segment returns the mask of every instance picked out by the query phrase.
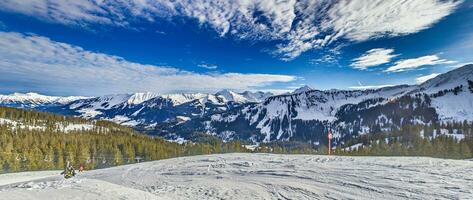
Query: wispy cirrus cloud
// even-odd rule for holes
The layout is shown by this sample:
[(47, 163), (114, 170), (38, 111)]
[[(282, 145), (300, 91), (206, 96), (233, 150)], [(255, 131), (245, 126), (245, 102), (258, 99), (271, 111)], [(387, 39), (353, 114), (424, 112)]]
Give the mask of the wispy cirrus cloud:
[(338, 61), (336, 56), (328, 54), (325, 55), (319, 58), (311, 59), (309, 62), (313, 64), (317, 64), (326, 63), (330, 64), (337, 63), (337, 61)]
[(44, 37), (11, 32), (0, 32), (0, 85), (9, 87), (13, 90), (22, 91), (25, 87), (38, 92), (60, 94), (95, 95), (144, 91), (163, 93), (186, 90), (191, 91), (213, 91), (221, 89), (232, 89), (241, 90), (267, 86), (277, 82), (290, 82), (296, 80), (295, 76), (272, 74), (253, 74), (231, 73), (201, 74), (177, 69), (173, 67), (142, 64), (128, 61), (121, 57), (88, 51), (80, 47), (64, 43), (56, 42)]
[(359, 69), (364, 70), (370, 67), (372, 67), (391, 62), (392, 57), (393, 58), (399, 55), (393, 54), (395, 49), (376, 48), (368, 51), (364, 54), (359, 57), (352, 60), (353, 61), (350, 66), (351, 66), (356, 69)]
[(196, 66), (207, 69), (216, 69), (219, 67), (216, 65), (208, 64), (202, 63), (204, 64), (200, 64)]
[(441, 74), (439, 73), (432, 73), (432, 74), (421, 76), (420, 76), (415, 79), (418, 84), (422, 83), (426, 81), (436, 77), (437, 76)]
[(145, 19), (151, 23), (157, 19), (173, 20), (177, 16), (186, 17), (207, 25), (216, 31), (221, 36), (231, 35), (238, 39), (253, 40), (271, 40), (279, 41), (272, 53), (283, 60), (292, 60), (307, 50), (325, 48), (342, 40), (358, 42), (384, 37), (393, 37), (415, 33), (428, 28), (455, 10), (463, 0), (434, 0), (412, 1), (394, 0), (390, 1), (382, 0), (347, 0), (333, 1), (329, 0), (307, 1), (287, 0), (283, 1), (269, 0), (241, 1), (213, 0), (184, 0), (178, 1), (164, 0), (146, 1), (140, 0), (118, 1), (98, 1), (78, 0), (74, 1), (60, 0), (2, 0), (0, 4), (0, 9), (5, 11), (21, 13), (54, 22), (66, 24), (84, 25), (97, 23), (128, 27), (133, 27), (134, 22)]
[(416, 58), (402, 60), (398, 61), (392, 66), (386, 69), (385, 72), (400, 72), (412, 70), (417, 69), (421, 67), (430, 65), (449, 64), (453, 64), (457, 62), (455, 61), (451, 61), (446, 59), (442, 59), (440, 58), (436, 55), (427, 55), (429, 56), (424, 56)]

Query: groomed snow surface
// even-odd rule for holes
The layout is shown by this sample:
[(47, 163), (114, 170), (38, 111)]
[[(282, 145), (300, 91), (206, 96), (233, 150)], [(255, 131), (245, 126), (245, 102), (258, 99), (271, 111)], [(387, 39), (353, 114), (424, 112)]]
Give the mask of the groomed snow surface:
[(301, 155), (245, 154), (226, 154), (222, 155), (209, 155), (177, 158), (84, 172), (71, 179), (65, 180), (55, 171), (32, 172), (0, 175), (0, 199), (195, 199), (361, 199), (473, 199), (473, 161), (463, 160), (451, 160), (420, 157), (349, 157)]

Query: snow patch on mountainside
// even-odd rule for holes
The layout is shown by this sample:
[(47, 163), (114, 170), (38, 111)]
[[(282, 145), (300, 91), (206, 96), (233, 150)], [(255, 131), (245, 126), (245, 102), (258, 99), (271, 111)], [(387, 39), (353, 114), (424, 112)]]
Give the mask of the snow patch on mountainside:
[(65, 132), (77, 131), (81, 131), (83, 130), (85, 131), (92, 130), (95, 126), (91, 124), (68, 124), (65, 126), (61, 124), (59, 126), (59, 130)]
[[(461, 132), (457, 129), (453, 129), (452, 131), (454, 132), (450, 132), (448, 129), (444, 129), (442, 128), (440, 129), (435, 129), (434, 128), (432, 137), (429, 137), (429, 139), (431, 139), (436, 138), (440, 136), (444, 136), (451, 137), (457, 140), (458, 141), (465, 139), (465, 135), (458, 132)], [(421, 132), (422, 135), (425, 133)]]
[(21, 129), (38, 130), (45, 130), (46, 128), (45, 126), (41, 126), (35, 125), (26, 124), (20, 121), (11, 120), (11, 119), (0, 118), (0, 125), (6, 125), (10, 126), (11, 130), (15, 130), (17, 128)]
[(116, 123), (119, 124), (126, 126), (135, 126), (139, 124), (140, 124), (140, 122), (136, 120), (130, 119), (129, 117), (122, 115), (117, 115), (110, 119), (105, 119)]
[[(41, 126), (41, 123), (34, 123), (34, 125), (30, 124), (20, 121), (12, 120), (10, 119), (0, 118), (0, 125), (6, 125), (10, 126), (11, 130), (14, 130), (18, 128), (20, 129), (39, 130), (46, 130), (47, 126), (45, 124)], [(63, 132), (80, 131), (86, 131), (91, 130), (96, 127), (92, 124), (85, 124), (79, 123), (81, 124), (71, 123), (65, 124), (61, 123), (57, 123), (54, 128), (55, 130)]]
[(439, 118), (444, 121), (465, 121), (463, 120), (472, 121), (473, 119), (473, 94), (469, 91), (464, 91), (455, 95), (451, 93), (445, 95), (440, 97), (432, 98), (432, 107), (434, 107), (439, 115)]
[(86, 119), (90, 119), (93, 118), (98, 115), (102, 114), (103, 113), (92, 108), (84, 108), (77, 111), (82, 114), (80, 116)]

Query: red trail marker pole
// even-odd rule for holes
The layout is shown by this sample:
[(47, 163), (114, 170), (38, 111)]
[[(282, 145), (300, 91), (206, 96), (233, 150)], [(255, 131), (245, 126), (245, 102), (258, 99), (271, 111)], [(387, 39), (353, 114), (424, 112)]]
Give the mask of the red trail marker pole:
[(328, 131), (328, 155), (331, 155), (331, 140), (333, 136), (330, 129)]

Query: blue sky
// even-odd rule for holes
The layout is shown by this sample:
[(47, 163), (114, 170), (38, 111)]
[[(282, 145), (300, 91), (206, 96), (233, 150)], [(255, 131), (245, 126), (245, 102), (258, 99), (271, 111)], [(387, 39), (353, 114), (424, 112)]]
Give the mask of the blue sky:
[(445, 0), (406, 1), (357, 0), (353, 1), (278, 1), (264, 0), (246, 1), (194, 0), (173, 1), (159, 0), (121, 2), (46, 0), (0, 1), (0, 93), (25, 92), (36, 92), (52, 95), (97, 95), (148, 91), (161, 93), (184, 92), (210, 92), (222, 89), (287, 91), (305, 85), (318, 89), (362, 89), (401, 84), (415, 84), (464, 64), (473, 62), (473, 3), (469, 1)]

